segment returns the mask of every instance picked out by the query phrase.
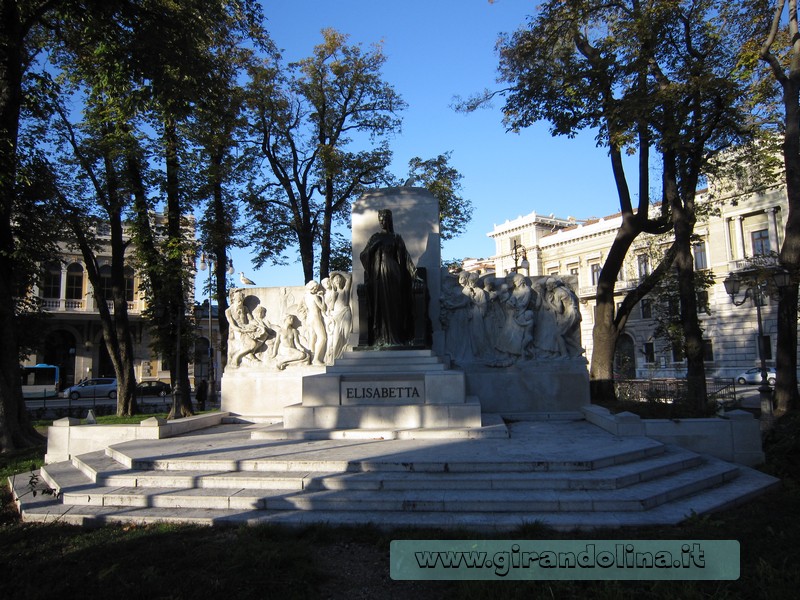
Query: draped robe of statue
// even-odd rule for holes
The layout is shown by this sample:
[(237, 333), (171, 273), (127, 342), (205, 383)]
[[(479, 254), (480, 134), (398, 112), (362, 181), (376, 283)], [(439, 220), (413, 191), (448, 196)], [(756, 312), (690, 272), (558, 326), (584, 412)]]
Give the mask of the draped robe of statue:
[(384, 231), (373, 234), (359, 256), (364, 268), (364, 277), (367, 294), (369, 341), (370, 346), (384, 346), (407, 345), (414, 340), (413, 301), (413, 285), (416, 274), (416, 269), (401, 236), (393, 231), (391, 211), (381, 210), (379, 214), (379, 221)]

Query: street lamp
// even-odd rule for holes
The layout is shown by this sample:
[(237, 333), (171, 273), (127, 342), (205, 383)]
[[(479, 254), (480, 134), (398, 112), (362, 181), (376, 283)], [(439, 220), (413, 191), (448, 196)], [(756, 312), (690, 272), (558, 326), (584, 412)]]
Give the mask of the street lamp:
[[(527, 276), (529, 267), (529, 263), (527, 259), (526, 250), (523, 245), (518, 243), (518, 242), (515, 238), (513, 241), (513, 248), (514, 270), (515, 274), (518, 270), (518, 264), (524, 269)], [(523, 260), (519, 263), (520, 258)]]
[[(215, 366), (216, 358), (214, 349), (213, 338), (212, 294), (213, 296), (212, 276), (214, 273), (214, 260), (212, 255), (207, 255), (203, 252), (201, 255), (201, 260), (199, 267), (202, 272), (208, 269), (208, 320), (209, 342), (209, 391), (208, 400), (210, 404), (216, 403), (217, 397), (215, 375)], [(228, 258), (226, 271), (229, 276), (235, 272), (232, 259)]]
[[(771, 424), (773, 417), (772, 390), (768, 382), (764, 345), (763, 326), (761, 308), (762, 301), (765, 295), (769, 295), (769, 288), (779, 291), (788, 285), (790, 276), (787, 272), (782, 270), (772, 270), (768, 276), (764, 271), (758, 272), (753, 271), (744, 276), (737, 273), (730, 274), (724, 281), (725, 289), (735, 306), (741, 306), (750, 298), (756, 308), (758, 341), (758, 355), (760, 363), (761, 382), (758, 388), (763, 423), (766, 428)], [(745, 293), (741, 300), (736, 301), (736, 295), (740, 292), (743, 282), (746, 286)]]

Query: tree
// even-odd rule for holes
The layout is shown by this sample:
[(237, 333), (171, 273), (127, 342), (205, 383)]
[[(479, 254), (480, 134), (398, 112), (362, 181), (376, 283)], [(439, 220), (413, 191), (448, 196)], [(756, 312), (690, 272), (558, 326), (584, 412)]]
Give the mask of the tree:
[[(319, 244), (319, 277), (327, 277), (330, 269), (332, 225), (349, 219), (349, 203), (368, 187), (390, 179), (386, 171), (392, 155), (385, 138), (400, 129), (399, 112), (406, 106), (393, 88), (383, 80), (380, 71), (386, 59), (378, 45), (365, 52), (358, 46), (348, 45), (348, 37), (332, 29), (324, 29), (322, 43), (315, 47), (312, 56), (283, 68), (272, 61), (252, 70), (249, 91), (252, 133), (258, 144), (254, 149), (266, 160), (265, 181), (253, 184), (249, 196), (250, 216), (255, 225), (252, 241), (260, 246), (255, 262), (260, 265), (269, 260), (277, 260), (289, 245), (297, 243), (306, 281), (314, 278), (315, 242)], [(356, 151), (352, 147), (373, 140), (383, 140), (366, 150)]]
[[(787, 7), (785, 0), (777, 0), (774, 4), (771, 23), (768, 28), (764, 27), (761, 36), (754, 38), (763, 40), (759, 52), (759, 57), (768, 67), (779, 90), (783, 121), (777, 123), (777, 130), (782, 133), (782, 145), (788, 206), (784, 241), (779, 254), (779, 264), (791, 274), (791, 284), (782, 291), (778, 307), (778, 333), (776, 359), (776, 381), (775, 396), (780, 409), (800, 409), (800, 398), (798, 394), (797, 357), (798, 283), (800, 279), (800, 35), (796, 0), (790, 0)], [(769, 12), (763, 2), (752, 2), (754, 18), (764, 23)], [(767, 88), (767, 95), (773, 90)]]
[[(26, 238), (19, 226), (42, 211), (38, 199), (25, 193), (26, 186), (21, 178), (26, 171), (25, 158), (20, 155), (19, 141), (20, 119), (26, 99), (24, 89), (27, 70), (38, 51), (43, 18), (56, 9), (67, 9), (78, 3), (59, 2), (50, 0), (3, 0), (0, 4), (0, 330), (5, 335), (0, 352), (0, 453), (38, 443), (42, 441), (28, 420), (19, 376), (20, 322), (18, 318), (20, 291), (27, 290), (35, 277), (35, 261), (30, 260), (23, 244)], [(27, 166), (38, 172), (32, 160)], [(31, 238), (32, 247), (37, 247), (36, 240)]]
[(462, 174), (449, 164), (453, 152), (447, 152), (433, 159), (423, 160), (416, 156), (409, 161), (409, 178), (419, 182), (433, 194), (439, 201), (440, 233), (442, 240), (449, 240), (463, 233), (471, 218), (473, 209), (471, 201), (460, 196)]
[[(124, 27), (131, 37), (130, 55), (134, 82), (141, 82), (146, 104), (143, 114), (154, 135), (149, 146), (143, 146), (133, 134), (129, 139), (128, 168), (134, 199), (134, 227), (141, 267), (148, 279), (150, 308), (149, 313), (156, 325), (153, 331), (159, 351), (169, 359), (173, 384), (180, 391), (181, 413), (188, 416), (192, 411), (188, 373), (188, 359), (193, 330), (187, 313), (188, 291), (197, 248), (187, 231), (193, 226), (185, 216), (191, 212), (192, 202), (212, 191), (211, 196), (222, 202), (222, 187), (227, 171), (223, 168), (226, 155), (232, 147), (230, 122), (238, 111), (236, 96), (232, 106), (213, 94), (225, 93), (236, 76), (236, 57), (251, 53), (242, 49), (246, 43), (261, 47), (265, 38), (261, 25), (260, 5), (252, 0), (194, 0), (177, 4), (165, 1), (155, 9), (141, 11)], [(201, 170), (209, 179), (198, 188), (190, 170), (192, 151), (199, 144), (209, 151), (209, 163)], [(150, 218), (156, 203), (147, 193), (147, 182), (158, 181), (165, 208), (165, 222), (156, 228)], [(215, 237), (213, 250), (218, 256), (218, 281), (224, 290), (225, 276), (219, 276), (226, 266), (227, 237)], [(216, 235), (228, 226), (224, 207), (212, 207), (211, 219), (222, 219), (211, 232)], [(218, 129), (198, 137), (198, 124)], [(156, 175), (148, 175), (154, 163), (161, 167)]]
[(227, 360), (227, 343), (229, 327), (226, 315), (228, 304), (228, 249), (244, 245), (240, 222), (240, 190), (259, 168), (254, 154), (240, 152), (242, 139), (246, 136), (246, 123), (244, 119), (245, 89), (237, 81), (245, 76), (247, 67), (253, 65), (253, 52), (250, 46), (255, 45), (267, 56), (274, 56), (274, 49), (265, 32), (258, 28), (252, 28), (250, 37), (251, 43), (246, 46), (229, 36), (215, 43), (214, 56), (218, 66), (210, 75), (202, 100), (198, 103), (188, 132), (195, 146), (189, 171), (197, 176), (193, 187), (196, 191), (197, 201), (204, 204), (199, 224), (201, 245), (211, 262), (213, 287), (209, 292), (217, 299), (218, 309), (219, 348), (221, 353), (223, 370)]
[[(511, 86), (499, 93), (506, 96), (504, 110), (506, 127), (516, 131), (539, 120), (549, 120), (553, 135), (572, 135), (586, 127), (598, 130), (598, 142), (608, 148), (623, 220), (598, 280), (591, 373), (593, 399), (613, 395), (612, 369), (615, 345), (633, 307), (671, 266), (676, 269), (680, 296), (680, 315), (687, 360), (690, 397), (695, 404), (705, 403), (702, 331), (698, 323), (691, 246), (696, 215), (695, 192), (714, 155), (741, 139), (746, 118), (738, 52), (749, 33), (740, 6), (711, 0), (602, 2), (598, 0), (552, 0), (544, 4), (529, 26), (500, 41), (500, 78)], [(642, 233), (662, 233), (671, 230), (675, 239), (660, 265), (615, 308), (614, 290), (617, 277), (633, 241)], [(659, 215), (651, 219), (651, 152), (661, 159)], [(638, 201), (635, 209), (623, 161), (624, 153), (638, 154)], [(492, 95), (464, 104), (469, 110)]]
[[(49, 91), (45, 105), (49, 114), (39, 144), (42, 154), (49, 155), (49, 168), (59, 208), (69, 231), (64, 239), (79, 250), (82, 254), (100, 318), (104, 342), (117, 378), (117, 415), (134, 415), (137, 410), (132, 327), (129, 318), (125, 268), (130, 268), (125, 223), (130, 207), (130, 189), (126, 177), (124, 144), (135, 109), (127, 95), (119, 93), (130, 86), (128, 73), (117, 68), (126, 49), (113, 28), (108, 28), (109, 15), (117, 12), (117, 8), (110, 5), (84, 15), (82, 20), (64, 19), (58, 26), (59, 37), (50, 37), (51, 63), (43, 69), (39, 79)], [(104, 285), (97, 251), (105, 245), (109, 246), (111, 257), (109, 286)], [(97, 233), (102, 230), (108, 232), (108, 241), (104, 242)], [(54, 80), (47, 76), (51, 69), (60, 75)], [(87, 46), (87, 38), (95, 43)]]

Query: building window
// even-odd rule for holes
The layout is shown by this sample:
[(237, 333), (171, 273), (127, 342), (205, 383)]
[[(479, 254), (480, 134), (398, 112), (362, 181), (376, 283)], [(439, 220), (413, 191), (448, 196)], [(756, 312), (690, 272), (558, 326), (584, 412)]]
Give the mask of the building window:
[(770, 253), (770, 245), (768, 231), (769, 230), (764, 229), (751, 232), (752, 248), (753, 256), (766, 255)]
[(649, 256), (642, 254), (637, 257), (638, 272), (638, 276), (640, 280), (645, 279), (650, 273), (650, 265)]
[(79, 264), (73, 263), (69, 265), (67, 270), (66, 289), (66, 298), (74, 300), (82, 300), (84, 295), (83, 278), (84, 280), (84, 268)]
[(125, 293), (127, 302), (133, 302), (134, 300), (135, 285), (134, 284), (134, 270), (130, 267), (125, 267), (124, 271), (125, 283)]
[(42, 297), (46, 298), (61, 299), (61, 265), (56, 262), (50, 262), (45, 265), (42, 282)]
[(671, 348), (672, 354), (672, 358), (673, 362), (682, 362), (684, 359), (684, 352), (682, 344), (678, 343), (672, 343)]
[(597, 286), (599, 279), (601, 270), (601, 266), (599, 263), (595, 263), (590, 266), (591, 272), (591, 282), (593, 286)]
[(699, 242), (693, 245), (694, 253), (694, 260), (695, 270), (703, 270), (708, 268), (707, 256), (706, 251), (706, 246), (705, 242)]
[(112, 274), (112, 270), (109, 265), (105, 265), (99, 268), (100, 283), (101, 283), (99, 291), (106, 300), (111, 300), (113, 297)]
[(712, 339), (703, 339), (704, 361), (707, 362), (714, 362), (713, 344)]
[(652, 318), (652, 304), (651, 300), (647, 299), (641, 299), (641, 315), (643, 319), (648, 319)]
[(676, 317), (680, 315), (680, 302), (678, 298), (671, 297), (667, 299), (667, 307), (668, 315), (672, 317)]
[(701, 290), (696, 293), (698, 311), (704, 312), (708, 314), (711, 314), (709, 303), (709, 295), (707, 290)]
[(646, 342), (644, 345), (644, 349), (645, 363), (651, 364), (655, 363), (655, 347), (653, 342)]

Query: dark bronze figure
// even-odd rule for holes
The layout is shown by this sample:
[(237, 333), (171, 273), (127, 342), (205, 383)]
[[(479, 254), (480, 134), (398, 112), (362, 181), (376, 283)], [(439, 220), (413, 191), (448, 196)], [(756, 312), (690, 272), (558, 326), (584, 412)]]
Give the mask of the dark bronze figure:
[(368, 335), (367, 346), (400, 346), (413, 344), (415, 340), (414, 313), (414, 289), (419, 287), (416, 269), (407, 251), (402, 237), (394, 232), (392, 214), (389, 209), (379, 210), (379, 222), (383, 231), (373, 234), (359, 256), (364, 268), (364, 287), (358, 295), (363, 295), (367, 310), (366, 321)]

